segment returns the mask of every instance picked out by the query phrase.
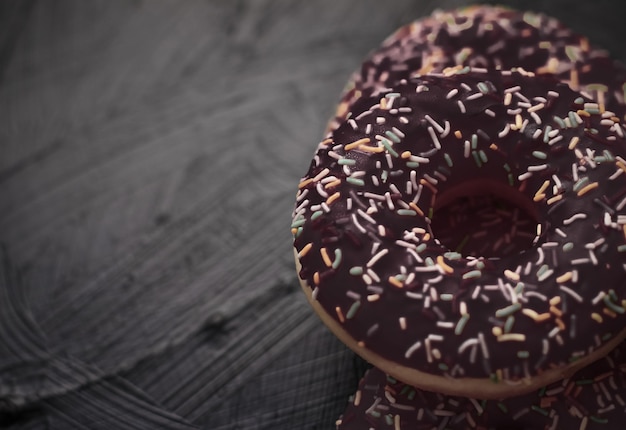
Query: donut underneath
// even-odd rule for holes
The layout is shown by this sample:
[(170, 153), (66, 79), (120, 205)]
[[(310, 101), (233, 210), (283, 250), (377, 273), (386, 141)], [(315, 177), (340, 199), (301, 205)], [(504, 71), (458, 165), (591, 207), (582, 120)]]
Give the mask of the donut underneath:
[(554, 383), (528, 394), (518, 397), (496, 400), (486, 400), (449, 396), (421, 390), (405, 384), (375, 368), (370, 369), (361, 380), (356, 394), (351, 397), (348, 407), (337, 422), (337, 430), (429, 430), (433, 429), (462, 430), (618, 430), (624, 429), (624, 417), (626, 413), (626, 344), (620, 344), (611, 353), (568, 378)]

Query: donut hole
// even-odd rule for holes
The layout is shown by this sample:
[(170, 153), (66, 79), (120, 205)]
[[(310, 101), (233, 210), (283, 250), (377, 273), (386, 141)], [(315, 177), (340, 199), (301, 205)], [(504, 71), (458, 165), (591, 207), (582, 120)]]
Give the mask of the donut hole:
[(458, 186), (444, 192), (436, 201), (431, 226), (434, 237), (450, 250), (466, 256), (490, 258), (502, 258), (518, 254), (531, 248), (537, 232), (538, 215), (532, 201), (516, 189), (505, 185), (495, 185), (486, 181), (476, 181)]

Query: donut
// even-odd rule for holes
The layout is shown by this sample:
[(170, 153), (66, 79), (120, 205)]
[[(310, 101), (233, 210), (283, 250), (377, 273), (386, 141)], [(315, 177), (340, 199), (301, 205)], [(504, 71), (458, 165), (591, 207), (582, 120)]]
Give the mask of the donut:
[[(355, 99), (350, 111), (359, 113), (340, 124), (320, 143), (306, 175), (300, 180), (292, 222), (296, 262), (303, 291), (319, 316), (344, 343), (381, 370), (410, 385), (444, 394), (493, 399), (525, 394), (563, 378), (606, 354), (624, 339), (626, 316), (626, 175), (625, 130), (616, 114), (554, 78), (520, 70), (502, 71), (459, 66), (398, 82), (393, 88)], [(527, 248), (508, 255), (473, 256), (451, 249), (440, 241), (431, 221), (440, 210), (463, 196), (490, 194), (506, 201), (533, 221), (533, 236)]]
[(521, 68), (539, 75), (551, 75), (568, 84), (573, 89), (581, 92), (624, 119), (626, 94), (626, 67), (611, 59), (606, 51), (593, 47), (585, 36), (576, 33), (554, 18), (539, 13), (523, 12), (496, 6), (472, 6), (450, 11), (436, 11), (430, 16), (401, 27), (384, 41), (381, 46), (367, 57), (360, 68), (348, 81), (334, 119), (328, 123), (329, 131), (345, 120), (354, 100), (373, 91), (392, 87), (396, 83), (415, 75), (442, 71), (446, 68), (460, 65), (481, 68), (508, 70), (514, 68)]
[(451, 396), (420, 390), (399, 381), (376, 368), (369, 369), (360, 382), (356, 394), (352, 396), (345, 411), (336, 424), (337, 430), (421, 430), (441, 429), (452, 430), (619, 430), (624, 428), (624, 417), (626, 413), (626, 345), (622, 343), (605, 357), (582, 369), (571, 377), (554, 383), (528, 394), (508, 399), (490, 400)]

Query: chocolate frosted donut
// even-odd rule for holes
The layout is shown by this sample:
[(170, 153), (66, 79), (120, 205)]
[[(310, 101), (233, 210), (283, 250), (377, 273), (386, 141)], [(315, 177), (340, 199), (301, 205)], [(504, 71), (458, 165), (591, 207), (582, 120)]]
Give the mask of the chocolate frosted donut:
[(487, 400), (449, 396), (417, 389), (403, 383), (375, 368), (369, 370), (359, 384), (359, 388), (342, 416), (337, 422), (337, 430), (362, 430), (366, 429), (381, 430), (426, 430), (437, 429), (460, 430), (620, 430), (624, 428), (624, 417), (626, 413), (626, 346), (622, 343), (608, 355), (568, 378), (522, 396), (500, 400)]
[(353, 103), (357, 98), (375, 91), (393, 87), (397, 83), (412, 76), (442, 71), (446, 68), (460, 65), (482, 68), (508, 70), (514, 68), (521, 68), (539, 75), (551, 75), (569, 84), (571, 88), (597, 101), (599, 105), (616, 113), (623, 121), (626, 101), (626, 68), (610, 58), (606, 51), (592, 47), (587, 38), (574, 32), (555, 19), (546, 15), (488, 6), (474, 6), (452, 11), (437, 11), (431, 16), (401, 27), (383, 42), (381, 46), (367, 57), (360, 68), (348, 82), (334, 120), (329, 125), (329, 130), (344, 121)]
[[(626, 209), (626, 144), (624, 128), (615, 114), (556, 80), (518, 71), (485, 71), (461, 67), (403, 81), (390, 90), (354, 101), (351, 111), (359, 113), (338, 126), (319, 146), (308, 172), (300, 182), (292, 228), (297, 262), (304, 292), (325, 323), (352, 349), (384, 371), (409, 384), (442, 393), (484, 398), (500, 398), (529, 392), (564, 377), (610, 351), (625, 336), (626, 308)], [(488, 193), (509, 202), (536, 222), (530, 248), (510, 256), (469, 256), (443, 246), (430, 223), (437, 210), (462, 196)]]

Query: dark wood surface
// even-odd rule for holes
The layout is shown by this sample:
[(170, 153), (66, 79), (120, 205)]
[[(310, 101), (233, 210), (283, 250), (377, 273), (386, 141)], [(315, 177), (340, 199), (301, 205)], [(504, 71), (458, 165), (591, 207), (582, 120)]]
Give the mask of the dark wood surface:
[[(193, 429), (331, 429), (366, 366), (333, 337), (312, 313), (300, 292), (293, 264), (289, 223), (297, 181), (304, 172), (342, 86), (365, 54), (396, 28), (435, 9), (470, 4), (465, 1), (197, 1), (0, 1), (0, 428), (27, 429)], [(498, 2), (549, 13), (590, 37), (593, 42), (610, 50), (616, 58), (626, 60), (624, 14), (615, 1), (519, 1)]]

